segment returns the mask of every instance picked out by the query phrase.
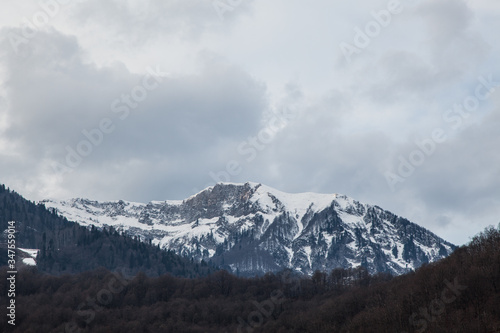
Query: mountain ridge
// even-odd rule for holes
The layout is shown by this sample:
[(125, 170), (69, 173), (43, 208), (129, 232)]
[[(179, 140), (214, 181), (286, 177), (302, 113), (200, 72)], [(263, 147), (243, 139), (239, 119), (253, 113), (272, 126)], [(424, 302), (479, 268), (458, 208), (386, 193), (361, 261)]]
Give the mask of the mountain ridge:
[(63, 201), (46, 200), (41, 203), (69, 219), (87, 226), (93, 225), (99, 228), (111, 226), (132, 236), (138, 236), (164, 248), (194, 259), (210, 261), (234, 272), (249, 275), (278, 271), (286, 268), (310, 274), (316, 270), (329, 270), (340, 267), (345, 268), (364, 266), (372, 273), (387, 272), (398, 275), (415, 269), (425, 263), (436, 261), (449, 255), (456, 247), (428, 230), (377, 206), (362, 203), (342, 194), (286, 193), (261, 184), (248, 182), (243, 184), (233, 183), (219, 183), (183, 200), (152, 201), (146, 204), (120, 200), (107, 202), (102, 202), (79, 198)]
[[(134, 276), (141, 271), (149, 276), (158, 276), (168, 273), (176, 276), (189, 277), (203, 276), (215, 271), (214, 267), (209, 267), (205, 262), (195, 263), (170, 251), (165, 251), (147, 242), (142, 242), (136, 237), (130, 237), (118, 232), (111, 227), (100, 230), (94, 227), (84, 227), (48, 210), (41, 204), (36, 204), (24, 198), (19, 194), (0, 184), (0, 250), (7, 255), (9, 228), (15, 227), (16, 269), (23, 270), (27, 266), (36, 265), (36, 269), (45, 273), (58, 275), (78, 273), (103, 267), (112, 271), (119, 271), (126, 276)], [(7, 256), (0, 256), (0, 266), (7, 265)]]

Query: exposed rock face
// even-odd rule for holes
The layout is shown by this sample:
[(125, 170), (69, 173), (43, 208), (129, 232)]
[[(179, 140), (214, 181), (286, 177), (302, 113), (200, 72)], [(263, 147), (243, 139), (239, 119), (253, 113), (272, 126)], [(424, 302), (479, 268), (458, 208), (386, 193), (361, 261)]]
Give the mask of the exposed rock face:
[(383, 272), (402, 274), (425, 263), (435, 261), (449, 255), (455, 247), (429, 231), (419, 226), (378, 207), (360, 203), (344, 195), (307, 193), (293, 194), (284, 193), (263, 185), (254, 183), (228, 184), (218, 184), (182, 201), (166, 201), (143, 204), (120, 201), (116, 202), (99, 202), (80, 199), (65, 201), (43, 201), (46, 206), (54, 209), (67, 218), (85, 225), (110, 226), (154, 243), (196, 260), (210, 260), (241, 274), (250, 275), (290, 268), (309, 274), (317, 270), (329, 270), (339, 267), (345, 268), (363, 265), (372, 273)]

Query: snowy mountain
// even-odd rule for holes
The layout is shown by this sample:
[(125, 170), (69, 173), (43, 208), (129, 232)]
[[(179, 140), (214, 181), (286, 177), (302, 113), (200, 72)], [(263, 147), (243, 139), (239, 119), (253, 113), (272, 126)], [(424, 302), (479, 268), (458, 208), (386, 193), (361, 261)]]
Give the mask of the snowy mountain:
[(449, 255), (455, 247), (429, 231), (419, 226), (378, 207), (361, 203), (343, 195), (306, 193), (288, 194), (257, 183), (234, 184), (220, 183), (182, 201), (154, 201), (147, 204), (121, 201), (100, 202), (83, 199), (74, 199), (67, 201), (43, 201), (46, 207), (54, 209), (69, 220), (88, 226), (93, 225), (100, 228), (110, 226), (164, 248), (173, 250), (182, 255), (213, 262), (243, 275), (259, 274), (289, 268), (309, 274), (317, 270), (329, 271), (338, 267), (348, 268), (363, 265), (372, 273), (383, 272), (402, 274), (425, 263), (435, 261)]

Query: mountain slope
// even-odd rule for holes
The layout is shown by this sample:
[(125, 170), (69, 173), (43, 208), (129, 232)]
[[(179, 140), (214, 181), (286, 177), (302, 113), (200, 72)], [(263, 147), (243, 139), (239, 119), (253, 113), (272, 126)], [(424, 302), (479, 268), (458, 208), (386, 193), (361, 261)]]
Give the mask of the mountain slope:
[[(29, 269), (19, 272), (16, 293), (17, 310), (15, 327), (8, 324), (9, 316), (0, 316), (0, 332), (100, 332), (111, 333), (134, 332), (190, 332), (194, 333), (247, 332), (265, 332), (280, 333), (297, 332), (312, 333), (353, 332), (366, 333), (393, 332), (442, 332), (467, 333), (500, 332), (500, 229), (488, 228), (469, 244), (458, 249), (444, 260), (419, 268), (416, 272), (396, 277), (385, 274), (371, 276), (362, 268), (344, 270), (336, 269), (329, 273), (315, 272), (312, 277), (297, 276), (288, 271), (251, 278), (235, 277), (224, 271), (219, 271), (207, 277), (188, 279), (164, 275), (153, 279), (140, 274), (131, 280), (116, 279), (116, 275), (104, 270), (98, 270), (77, 275), (49, 276)], [(8, 290), (9, 281), (0, 278), (0, 290)], [(8, 297), (0, 297), (0, 307), (7, 308)], [(6, 276), (6, 269), (0, 268), (0, 276)], [(103, 296), (107, 290), (111, 299)]]
[(204, 263), (200, 264), (192, 263), (187, 259), (174, 254), (173, 251), (164, 251), (155, 246), (121, 234), (111, 228), (100, 230), (94, 227), (90, 228), (81, 226), (47, 210), (43, 205), (37, 205), (25, 199), (18, 194), (0, 185), (0, 249), (3, 254), (0, 258), (0, 266), (6, 265), (7, 231), (9, 225), (15, 225), (15, 231), (17, 268), (34, 263), (33, 259), (25, 252), (32, 253), (36, 252), (22, 249), (35, 249), (40, 250), (36, 259), (37, 266), (41, 271), (53, 274), (76, 273), (103, 267), (113, 271), (119, 270), (126, 275), (136, 275), (140, 270), (151, 276), (156, 276), (168, 273), (179, 276), (190, 277), (205, 275), (214, 270)]
[(378, 207), (361, 203), (344, 195), (307, 193), (289, 194), (256, 183), (234, 184), (218, 184), (182, 201), (156, 201), (145, 204), (120, 201), (112, 202), (100, 202), (83, 199), (75, 199), (67, 201), (43, 201), (45, 205), (71, 220), (84, 225), (93, 225), (99, 227), (111, 226), (128, 234), (150, 240), (161, 247), (198, 260), (208, 260), (242, 274), (257, 274), (289, 268), (309, 274), (317, 270), (329, 270), (340, 267), (347, 268), (363, 265), (372, 273), (381, 272), (400, 274), (450, 255), (455, 247), (429, 231), (419, 226)]

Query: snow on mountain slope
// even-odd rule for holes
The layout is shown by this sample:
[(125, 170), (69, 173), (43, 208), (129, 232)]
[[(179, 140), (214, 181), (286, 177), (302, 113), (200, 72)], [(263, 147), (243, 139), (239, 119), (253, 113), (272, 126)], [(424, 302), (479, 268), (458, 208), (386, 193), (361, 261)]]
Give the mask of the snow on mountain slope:
[(18, 248), (20, 256), (19, 258), (23, 264), (27, 265), (28, 266), (36, 266), (36, 258), (38, 254), (39, 250), (40, 249), (30, 249)]
[(282, 192), (261, 184), (251, 183), (240, 184), (220, 183), (182, 201), (154, 201), (147, 204), (120, 201), (100, 202), (83, 199), (74, 199), (67, 201), (43, 201), (47, 208), (52, 208), (68, 219), (88, 226), (93, 225), (99, 228), (111, 226), (130, 235), (138, 236), (162, 247), (199, 260), (208, 260), (243, 274), (257, 274), (289, 268), (309, 274), (316, 270), (330, 270), (337, 267), (347, 268), (362, 265), (372, 272), (386, 272), (400, 274), (416, 268), (424, 263), (438, 260), (450, 254), (454, 246), (421, 227), (378, 207), (360, 203), (344, 195), (307, 193), (291, 194)]

